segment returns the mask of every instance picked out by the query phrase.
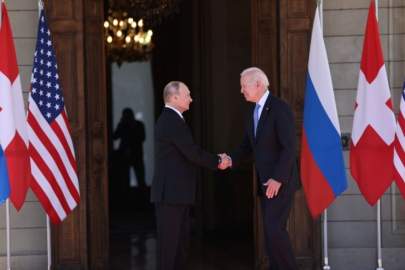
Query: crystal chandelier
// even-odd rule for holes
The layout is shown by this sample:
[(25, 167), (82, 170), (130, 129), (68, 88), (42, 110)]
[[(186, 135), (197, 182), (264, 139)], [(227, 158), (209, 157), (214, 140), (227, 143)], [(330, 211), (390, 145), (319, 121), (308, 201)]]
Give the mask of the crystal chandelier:
[(129, 17), (127, 12), (114, 11), (114, 12), (110, 11), (107, 19), (104, 23), (105, 35), (105, 39), (109, 58), (114, 62), (117, 62), (120, 66), (123, 61), (141, 61), (149, 59), (153, 48), (153, 44), (152, 39), (153, 33), (152, 29), (144, 30), (144, 23), (143, 19), (139, 19), (138, 21), (131, 17)]
[(174, 14), (178, 11), (181, 0), (109, 0), (109, 7), (108, 16), (104, 23), (105, 40), (108, 56), (111, 61), (116, 62), (120, 65), (125, 61), (129, 62), (134, 61), (144, 61), (150, 58), (154, 45), (152, 40), (153, 34), (152, 29), (146, 30), (145, 26), (152, 27), (156, 27), (166, 18)]

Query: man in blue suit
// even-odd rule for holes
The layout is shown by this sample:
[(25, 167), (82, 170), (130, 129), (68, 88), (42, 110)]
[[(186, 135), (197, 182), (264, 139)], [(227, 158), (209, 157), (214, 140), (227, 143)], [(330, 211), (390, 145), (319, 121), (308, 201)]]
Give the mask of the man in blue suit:
[(250, 158), (255, 164), (255, 169), (259, 188), (258, 192), (261, 200), (266, 248), (269, 257), (271, 270), (299, 270), (294, 256), (286, 227), (290, 209), (292, 204), (294, 193), (298, 186), (296, 162), (296, 138), (295, 123), (293, 113), (287, 103), (269, 93), (269, 82), (265, 73), (258, 68), (252, 67), (243, 71), (240, 78), (241, 92), (247, 101), (253, 103), (247, 114), (244, 138), (240, 146), (230, 154), (233, 167), (237, 166), (242, 160)]

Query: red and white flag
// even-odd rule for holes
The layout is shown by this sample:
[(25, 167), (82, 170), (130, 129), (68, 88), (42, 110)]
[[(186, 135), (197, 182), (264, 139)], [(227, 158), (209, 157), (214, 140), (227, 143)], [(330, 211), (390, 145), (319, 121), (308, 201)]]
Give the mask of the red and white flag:
[(28, 152), (28, 139), (24, 105), (21, 85), (14, 44), (8, 15), (4, 1), (1, 5), (0, 44), (0, 141), (1, 147), (4, 151), (4, 156), (7, 164), (7, 168), (11, 191), (10, 198), (16, 209), (20, 210), (25, 200), (29, 185), (30, 167)]
[(351, 173), (364, 197), (370, 205), (374, 205), (383, 194), (393, 181), (393, 156), (395, 129), (396, 125), (392, 105), (391, 97), (383, 55), (380, 42), (380, 38), (374, 0), (372, 0), (370, 6), (367, 21), (366, 31), (364, 40), (357, 94), (352, 133), (352, 140), (350, 150), (350, 167)]
[(405, 84), (404, 82), (403, 91), (401, 96), (400, 107), (400, 111), (398, 117), (396, 132), (394, 147), (394, 154), (395, 180), (398, 187), (402, 195), (405, 199), (405, 134)]
[(29, 130), (29, 150), (32, 174), (31, 187), (53, 223), (58, 223), (64, 220), (67, 216), (78, 204), (80, 200), (76, 161), (72, 139), (70, 133), (70, 126), (65, 109), (62, 91), (60, 84), (56, 59), (51, 39), (51, 34), (46, 21), (44, 10), (41, 10), (38, 28), (37, 42), (36, 46), (31, 83), (31, 90), (29, 98), (29, 107), (27, 119)]

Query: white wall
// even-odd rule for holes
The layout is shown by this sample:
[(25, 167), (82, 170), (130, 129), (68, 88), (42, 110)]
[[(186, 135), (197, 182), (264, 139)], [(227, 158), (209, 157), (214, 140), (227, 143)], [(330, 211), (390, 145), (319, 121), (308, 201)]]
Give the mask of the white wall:
[[(370, 0), (324, 0), (324, 28), (325, 40), (330, 63), (342, 133), (351, 133), (354, 107), (365, 26)], [(329, 229), (330, 263), (333, 270), (376, 269), (376, 207), (370, 207), (361, 195), (354, 180), (350, 177), (349, 166), (349, 152), (345, 151), (345, 159), (347, 171), (349, 178), (349, 189), (329, 208)], [(402, 84), (405, 77), (405, 0), (379, 0), (379, 21), (383, 50), (394, 103), (395, 110), (397, 113)], [(384, 196), (382, 201), (383, 259), (385, 270), (403, 270), (405, 262), (405, 204), (394, 185)]]
[[(112, 89), (113, 127), (116, 128), (122, 114), (122, 109), (126, 107), (132, 108), (137, 119), (142, 121), (145, 126), (146, 139), (144, 143), (145, 181), (150, 186), (152, 181), (154, 166), (154, 125), (155, 121), (154, 112), (154, 92), (151, 67), (151, 61), (144, 62), (124, 63), (119, 68), (117, 64), (113, 64), (112, 69)], [(118, 146), (118, 141), (117, 140), (114, 145), (116, 149)]]
[[(12, 262), (12, 269), (25, 270), (42, 270), (46, 269), (46, 225), (45, 214), (36, 198), (30, 190), (22, 210), (18, 214), (11, 205), (11, 240)], [(36, 0), (5, 0), (7, 7), (11, 23), (13, 33), (21, 79), (25, 100), (26, 101), (28, 95), (36, 37), (38, 13)], [(5, 208), (5, 204), (0, 206), (0, 269), (6, 269), (6, 260), (5, 256), (6, 252)]]

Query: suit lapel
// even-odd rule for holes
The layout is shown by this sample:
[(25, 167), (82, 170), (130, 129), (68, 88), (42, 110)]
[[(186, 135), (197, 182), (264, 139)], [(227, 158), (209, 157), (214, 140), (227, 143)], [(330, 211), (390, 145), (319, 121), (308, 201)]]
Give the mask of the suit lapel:
[(269, 93), (269, 96), (268, 96), (263, 109), (260, 116), (257, 128), (255, 141), (257, 142), (260, 136), (261, 132), (263, 128), (267, 118), (270, 112), (270, 108), (271, 96)]

